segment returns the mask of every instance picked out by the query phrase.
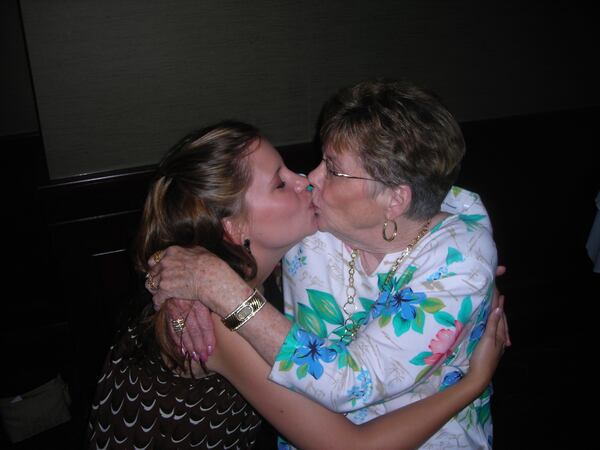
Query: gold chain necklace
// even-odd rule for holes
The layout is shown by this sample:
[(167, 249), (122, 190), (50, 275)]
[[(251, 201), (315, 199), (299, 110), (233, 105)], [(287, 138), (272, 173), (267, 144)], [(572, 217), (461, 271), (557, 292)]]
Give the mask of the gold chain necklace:
[[(357, 309), (355, 302), (356, 289), (354, 283), (355, 266), (359, 251), (355, 248), (351, 253), (351, 259), (348, 264), (349, 266), (349, 279), (346, 291), (347, 299), (342, 308), (343, 312), (346, 313), (347, 317), (344, 322), (344, 334), (342, 337), (342, 341), (347, 344), (354, 340), (364, 320), (357, 322), (352, 318)], [(397, 271), (400, 264), (412, 251), (417, 244), (424, 236), (428, 232), (431, 219), (428, 219), (411, 243), (405, 248), (394, 262), (383, 283), (379, 295), (384, 292), (389, 282)]]

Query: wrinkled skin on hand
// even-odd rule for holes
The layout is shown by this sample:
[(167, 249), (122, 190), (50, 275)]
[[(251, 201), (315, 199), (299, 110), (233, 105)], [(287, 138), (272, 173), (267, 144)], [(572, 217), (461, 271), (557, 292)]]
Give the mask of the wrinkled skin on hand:
[(182, 344), (183, 352), (188, 352), (192, 359), (205, 361), (212, 352), (216, 343), (212, 321), (210, 317), (210, 310), (223, 314), (218, 308), (220, 298), (227, 296), (231, 298), (245, 298), (250, 290), (246, 283), (222, 260), (202, 247), (185, 248), (173, 245), (162, 252), (158, 263), (153, 256), (148, 261), (150, 269), (148, 273), (152, 276), (156, 289), (151, 289), (146, 282), (147, 289), (153, 294), (154, 309), (158, 310), (167, 299), (172, 299), (167, 305), (171, 319), (185, 318), (185, 330), (179, 335), (174, 329), (170, 330), (175, 341)]
[(175, 331), (174, 327), (170, 327), (169, 330), (171, 337), (178, 345), (181, 351), (184, 356), (189, 355), (189, 357), (198, 362), (206, 362), (213, 350), (215, 345), (215, 335), (213, 323), (210, 310), (200, 302), (177, 299), (172, 299), (165, 303), (163, 307), (167, 309), (167, 313), (170, 320), (182, 318), (185, 322), (185, 327), (183, 332), (179, 333)]

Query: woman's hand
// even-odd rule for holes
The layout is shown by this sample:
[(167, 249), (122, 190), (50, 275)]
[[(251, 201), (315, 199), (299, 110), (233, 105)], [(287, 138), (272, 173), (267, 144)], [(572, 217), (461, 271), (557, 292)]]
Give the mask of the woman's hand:
[(183, 354), (188, 353), (193, 359), (205, 361), (212, 352), (216, 341), (212, 322), (210, 318), (210, 309), (223, 316), (234, 309), (231, 305), (221, 307), (220, 303), (225, 299), (230, 300), (236, 305), (249, 295), (250, 287), (223, 261), (202, 247), (185, 248), (175, 245), (153, 255), (148, 262), (150, 269), (148, 274), (152, 283), (147, 280), (146, 286), (153, 295), (154, 308), (158, 311), (167, 299), (172, 299), (167, 307), (171, 325), (175, 325), (174, 320), (182, 319), (185, 324), (183, 331), (177, 332), (176, 328), (170, 327), (170, 332)]
[(201, 247), (186, 248), (177, 246), (168, 247), (164, 252), (153, 255), (148, 261), (150, 269), (148, 273), (153, 285), (146, 283), (147, 288), (153, 295), (154, 308), (158, 309), (166, 299), (173, 298), (200, 301), (210, 309), (220, 314), (230, 312), (220, 310), (219, 306), (223, 298), (232, 298), (236, 305), (249, 295), (251, 291), (248, 286), (228, 264), (210, 252)]
[[(172, 339), (178, 346), (183, 356), (189, 355), (192, 359), (198, 362), (206, 362), (208, 358), (212, 353), (216, 340), (210, 310), (199, 302), (176, 299), (172, 299), (165, 303), (163, 307), (166, 311), (169, 319), (169, 332)], [(179, 330), (178, 320), (183, 324), (183, 330)]]
[(485, 331), (470, 359), (470, 366), (468, 374), (464, 377), (469, 380), (477, 384), (479, 390), (483, 391), (491, 381), (493, 375), (504, 352), (505, 348), (511, 345), (506, 316), (504, 312), (504, 296), (500, 295), (496, 291), (492, 304), (492, 309), (488, 318)]
[(200, 280), (209, 262), (202, 258), (203, 255), (212, 255), (201, 247), (186, 248), (177, 246), (172, 246), (163, 251), (155, 253), (148, 261), (150, 269), (147, 276), (148, 280), (146, 284), (147, 289), (153, 294), (154, 309), (159, 309), (167, 298), (175, 298), (189, 300), (197, 300), (200, 296)]

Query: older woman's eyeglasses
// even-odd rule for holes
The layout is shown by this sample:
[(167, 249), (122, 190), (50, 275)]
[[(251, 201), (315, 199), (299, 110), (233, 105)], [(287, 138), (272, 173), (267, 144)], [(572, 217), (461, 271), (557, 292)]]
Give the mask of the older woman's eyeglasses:
[(359, 179), (373, 181), (380, 181), (370, 178), (364, 177), (354, 176), (341, 172), (336, 171), (332, 164), (330, 160), (324, 157), (322, 159), (325, 164), (326, 169), (328, 173), (336, 177), (344, 178), (349, 179)]

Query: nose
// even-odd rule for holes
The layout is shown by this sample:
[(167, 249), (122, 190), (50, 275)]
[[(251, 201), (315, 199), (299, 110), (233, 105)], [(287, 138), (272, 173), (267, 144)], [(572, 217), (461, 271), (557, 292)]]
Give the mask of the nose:
[(294, 188), (296, 193), (300, 193), (304, 191), (311, 190), (309, 181), (306, 175), (302, 173), (298, 173), (300, 174), (297, 174)]
[(321, 189), (324, 176), (325, 172), (325, 162), (322, 160), (317, 167), (316, 167), (309, 173), (308, 178), (309, 182), (316, 188)]

